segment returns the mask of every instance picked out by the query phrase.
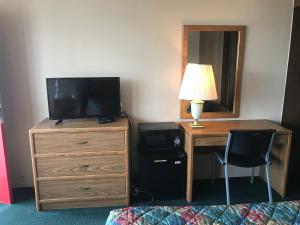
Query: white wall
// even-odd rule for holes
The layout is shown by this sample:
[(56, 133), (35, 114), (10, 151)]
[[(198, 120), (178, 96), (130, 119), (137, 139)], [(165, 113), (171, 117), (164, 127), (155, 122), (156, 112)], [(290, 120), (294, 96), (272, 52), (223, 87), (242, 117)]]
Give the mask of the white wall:
[(121, 76), (123, 104), (137, 121), (171, 121), (179, 119), (179, 103), (177, 97), (180, 84), (182, 37), (182, 25), (187, 24), (247, 25), (244, 71), (242, 82), (241, 105), (241, 119), (265, 118), (280, 122), (282, 108), (287, 64), (293, 4), (293, 0), (139, 0), (0, 0), (0, 81), (3, 92), (9, 156), (14, 186), (32, 186), (32, 180), (30, 154), (28, 139), (28, 129), (48, 114), (47, 109), (45, 78), (60, 76)]

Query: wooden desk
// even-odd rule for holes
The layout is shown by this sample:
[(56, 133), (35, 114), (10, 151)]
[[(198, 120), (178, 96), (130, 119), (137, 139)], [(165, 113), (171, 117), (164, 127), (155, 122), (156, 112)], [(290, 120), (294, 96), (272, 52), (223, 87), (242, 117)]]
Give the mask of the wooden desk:
[[(187, 155), (187, 175), (186, 198), (188, 202), (192, 202), (193, 186), (193, 178), (194, 146), (225, 146), (227, 141), (229, 130), (234, 129), (276, 129), (276, 136), (273, 145), (270, 157), (272, 164), (270, 168), (272, 188), (278, 192), (283, 197), (285, 196), (288, 171), (288, 167), (290, 152), (290, 148), (292, 135), (291, 131), (267, 120), (237, 120), (233, 121), (211, 121), (203, 122), (206, 128), (192, 128), (190, 122), (181, 122), (181, 126), (184, 130), (185, 134), (185, 151)], [(265, 180), (264, 170), (261, 170), (260, 176)]]

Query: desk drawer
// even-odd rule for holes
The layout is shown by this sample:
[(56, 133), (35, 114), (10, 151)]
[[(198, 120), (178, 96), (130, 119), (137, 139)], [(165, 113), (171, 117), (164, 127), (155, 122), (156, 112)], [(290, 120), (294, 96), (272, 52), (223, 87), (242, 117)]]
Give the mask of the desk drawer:
[[(194, 146), (226, 146), (228, 137), (227, 136), (225, 137), (196, 137), (194, 140)], [(276, 144), (283, 144), (287, 143), (288, 135), (276, 135), (274, 142)]]
[(83, 132), (61, 133), (38, 133), (34, 134), (35, 146), (35, 150), (37, 154), (52, 153), (58, 153), (81, 152), (85, 152), (114, 151), (125, 151), (125, 131), (113, 131), (111, 132)]
[(126, 166), (126, 155), (105, 155), (103, 156), (83, 156), (61, 157), (45, 157), (36, 159), (37, 163), (37, 177), (48, 177), (71, 176), (99, 175), (116, 174), (125, 174)]
[(225, 146), (227, 143), (227, 136), (220, 136), (218, 137), (195, 137), (194, 142), (194, 146)]
[(125, 177), (123, 178), (103, 178), (97, 179), (67, 180), (43, 181), (39, 181), (40, 200), (59, 199), (73, 199), (86, 198), (97, 197), (101, 198), (112, 197), (125, 197), (126, 191), (125, 187), (126, 185), (126, 181)]

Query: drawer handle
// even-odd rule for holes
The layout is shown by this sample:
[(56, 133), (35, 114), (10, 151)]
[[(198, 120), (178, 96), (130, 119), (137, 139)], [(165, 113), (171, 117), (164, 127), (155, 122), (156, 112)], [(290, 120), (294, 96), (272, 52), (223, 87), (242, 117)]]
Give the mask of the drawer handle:
[(90, 166), (88, 165), (79, 165), (80, 168), (88, 168)]
[(89, 142), (87, 141), (81, 141), (77, 142), (77, 144), (87, 144)]
[(83, 191), (87, 191), (91, 189), (90, 187), (80, 187), (80, 190)]
[(154, 163), (162, 163), (167, 162), (167, 160), (154, 160)]

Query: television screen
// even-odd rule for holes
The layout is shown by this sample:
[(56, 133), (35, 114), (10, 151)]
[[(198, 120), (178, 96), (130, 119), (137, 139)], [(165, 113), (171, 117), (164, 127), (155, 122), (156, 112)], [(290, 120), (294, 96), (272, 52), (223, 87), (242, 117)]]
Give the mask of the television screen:
[(98, 117), (107, 116), (112, 117), (120, 115), (120, 77), (98, 77), (96, 78), (46, 78), (49, 113), (49, 118), (54, 120), (82, 118), (89, 117)]

